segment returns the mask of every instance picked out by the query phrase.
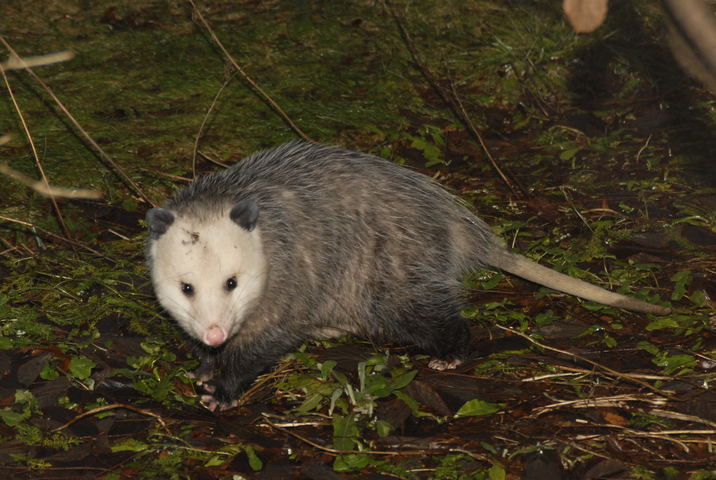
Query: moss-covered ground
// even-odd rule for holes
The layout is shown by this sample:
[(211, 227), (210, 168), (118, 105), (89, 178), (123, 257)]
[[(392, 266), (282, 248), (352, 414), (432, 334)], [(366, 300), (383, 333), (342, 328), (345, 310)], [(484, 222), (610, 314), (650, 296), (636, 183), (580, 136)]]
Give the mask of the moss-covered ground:
[[(155, 0), (1, 0), (0, 11), (1, 61), (9, 55), (8, 45), (23, 57), (72, 50), (73, 60), (33, 69), (112, 162), (103, 157), (36, 79), (23, 70), (9, 71), (0, 86), (0, 135), (12, 135), (0, 148), (0, 163), (37, 180), (41, 166), (51, 186), (101, 191), (102, 200), (49, 199), (8, 175), (0, 176), (0, 474), (4, 478), (236, 478), (295, 479), (714, 478), (715, 397), (709, 388), (716, 362), (713, 327), (716, 292), (716, 113), (713, 96), (681, 72), (669, 53), (665, 19), (656, 0), (614, 1), (605, 24), (591, 34), (575, 35), (557, 2), (516, 0), (323, 2), (300, 0), (200, 2)], [(374, 154), (433, 176), (474, 207), (511, 249), (580, 279), (675, 309), (670, 316), (654, 317), (586, 303), (496, 272), (477, 272), (466, 284), (473, 324), (473, 353), (458, 371), (429, 371), (425, 355), (409, 346), (387, 344), (376, 349), (363, 339), (309, 341), (256, 383), (237, 408), (216, 414), (205, 409), (187, 372), (196, 367), (182, 335), (156, 304), (143, 260), (144, 214), (198, 173), (215, 171), (256, 151), (301, 137), (297, 129), (313, 140)], [(285, 112), (285, 117), (228, 61), (212, 32), (246, 74)], [(38, 153), (35, 158), (23, 121)]]

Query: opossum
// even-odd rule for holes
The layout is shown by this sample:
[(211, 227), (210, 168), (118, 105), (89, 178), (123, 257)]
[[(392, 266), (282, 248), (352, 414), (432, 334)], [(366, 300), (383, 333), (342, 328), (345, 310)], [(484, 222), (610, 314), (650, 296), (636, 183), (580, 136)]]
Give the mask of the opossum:
[(308, 338), (328, 338), (351, 334), (379, 341), (394, 341), (418, 347), (439, 358), (460, 361), (466, 357), (470, 345), (469, 321), (463, 317), (462, 281), (466, 274), (485, 267), (500, 269), (545, 286), (603, 304), (651, 314), (668, 314), (670, 309), (628, 298), (554, 271), (507, 250), (487, 226), (433, 179), (374, 156), (333, 147), (301, 143), (291, 143), (250, 156), (224, 172), (201, 177), (174, 195), (163, 208), (152, 208), (145, 217), (148, 228), (147, 261), (157, 299), (195, 341), (202, 364), (195, 374), (206, 382), (218, 365), (222, 369), (213, 394), (202, 398), (212, 409), (232, 407), (255, 378)]

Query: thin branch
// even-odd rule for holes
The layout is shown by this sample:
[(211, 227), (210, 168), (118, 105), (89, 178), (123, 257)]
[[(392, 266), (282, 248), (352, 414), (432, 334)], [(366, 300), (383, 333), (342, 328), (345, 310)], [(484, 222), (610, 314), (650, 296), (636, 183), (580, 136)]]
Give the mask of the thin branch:
[[(138, 195), (148, 204), (152, 206), (156, 206), (131, 178), (111, 159), (80, 125), (55, 95), (49, 87), (37, 76), (31, 68), (28, 67), (24, 69), (32, 75), (35, 80), (48, 92), (56, 103), (85, 138), (96, 150), (104, 160), (110, 164), (131, 186)], [(0, 40), (11, 53), (21, 61), (22, 60), (1, 35)]]
[(317, 143), (300, 130), (287, 115), (269, 95), (264, 92), (254, 80), (250, 78), (231, 56), (220, 41), (208, 23), (204, 18), (195, 4), (193, 0), (189, 0), (194, 9), (194, 13), (202, 22), (210, 34), (212, 38), (223, 52), (234, 67), (250, 84), (253, 87), (265, 98), (274, 109), (290, 126), (297, 134), (307, 141), (314, 143)]
[(101, 192), (96, 190), (82, 189), (70, 189), (59, 187), (50, 186), (44, 181), (37, 181), (27, 176), (20, 172), (15, 170), (3, 163), (0, 163), (0, 172), (34, 190), (41, 195), (52, 197), (58, 197), (74, 199), (99, 199), (103, 196)]

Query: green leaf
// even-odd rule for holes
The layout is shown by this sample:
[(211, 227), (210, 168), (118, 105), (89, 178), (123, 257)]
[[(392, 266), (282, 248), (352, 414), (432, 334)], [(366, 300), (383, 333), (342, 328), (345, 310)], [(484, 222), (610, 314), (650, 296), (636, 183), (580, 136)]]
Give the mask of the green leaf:
[(148, 449), (148, 445), (138, 440), (130, 438), (126, 438), (116, 443), (115, 445), (111, 446), (111, 450), (115, 453), (123, 451), (141, 452)]
[(82, 356), (82, 357), (73, 358), (70, 363), (69, 370), (72, 377), (79, 380), (83, 380), (87, 378), (91, 375), (91, 371), (96, 365), (94, 362), (86, 357)]
[(479, 442), (482, 447), (483, 448), (488, 451), (494, 454), (497, 454), (498, 452), (494, 447), (484, 442)]
[(338, 473), (347, 473), (351, 471), (351, 469), (344, 460), (342, 455), (340, 455), (335, 458), (333, 466), (334, 471)]
[(24, 420), (24, 415), (14, 412), (8, 407), (0, 411), (0, 418), (2, 418), (3, 422), (10, 427), (14, 427), (20, 423)]
[(493, 465), (488, 472), (490, 480), (505, 480), (506, 476), (505, 470), (501, 467), (497, 465)]
[(48, 362), (40, 373), (40, 378), (50, 381), (55, 379), (59, 377), (59, 374), (55, 368), (49, 363)]
[(640, 350), (645, 350), (650, 353), (650, 354), (655, 355), (659, 352), (659, 349), (655, 346), (649, 342), (645, 341), (641, 341), (637, 343), (636, 348)]
[(387, 422), (382, 420), (378, 420), (376, 423), (376, 430), (378, 434), (380, 437), (384, 437), (388, 435), (392, 432), (393, 428), (391, 424)]
[(345, 461), (348, 466), (354, 469), (361, 469), (366, 467), (370, 463), (370, 459), (368, 455), (362, 454), (349, 454), (343, 456)]
[(378, 398), (382, 398), (390, 395), (393, 390), (392, 385), (388, 382), (386, 378), (381, 375), (371, 375), (366, 378), (367, 384), (366, 388), (361, 392), (371, 394)]
[(500, 410), (500, 406), (493, 404), (477, 399), (473, 399), (462, 406), (458, 412), (457, 411), (456, 417), (462, 416), (466, 416), (487, 415), (494, 413)]
[(256, 456), (255, 449), (251, 446), (246, 446), (245, 449), (251, 467), (255, 472), (261, 469), (263, 465), (261, 461), (257, 455)]
[(392, 382), (392, 390), (398, 390), (406, 386), (414, 379), (418, 372), (416, 369), (412, 371), (404, 374), (400, 376)]
[(331, 372), (333, 369), (337, 364), (338, 363), (332, 360), (328, 360), (321, 365), (321, 370), (322, 380), (324, 381), (328, 381), (330, 377)]
[(689, 297), (690, 301), (698, 307), (701, 308), (705, 307), (707, 303), (707, 299), (705, 295), (702, 290), (697, 290)]
[(333, 416), (334, 432), (333, 440), (334, 442), (334, 448), (340, 450), (352, 450), (355, 444), (354, 440), (358, 435), (358, 429), (355, 423), (356, 414), (352, 414), (342, 417), (336, 414)]
[(402, 400), (410, 407), (414, 414), (419, 411), (420, 405), (417, 401), (408, 394), (402, 391), (394, 391), (395, 396)]
[(681, 299), (685, 294), (688, 286), (692, 280), (692, 276), (690, 270), (684, 270), (676, 273), (671, 279), (676, 284), (672, 293), (671, 300), (677, 301)]
[(667, 376), (678, 369), (688, 367), (693, 367), (697, 365), (696, 360), (692, 357), (688, 355), (674, 355), (676, 356), (667, 357), (660, 359), (654, 359), (653, 362), (659, 366), (665, 367), (664, 372)]
[(297, 408), (297, 412), (304, 413), (308, 412), (320, 405), (324, 397), (319, 391), (312, 391), (307, 395), (305, 400), (301, 406)]
[(559, 158), (561, 159), (559, 160), (569, 160), (573, 158), (578, 152), (582, 150), (582, 149), (583, 148), (579, 147), (578, 148), (574, 148), (572, 149), (566, 150), (560, 154)]
[(365, 361), (366, 365), (368, 366), (381, 365), (385, 365), (385, 355), (379, 354), (372, 356)]
[(499, 272), (491, 278), (486, 282), (480, 282), (481, 285), (483, 289), (488, 290), (495, 288), (500, 282), (502, 280), (502, 276)]
[(361, 469), (366, 467), (370, 463), (370, 459), (367, 455), (361, 454), (350, 454), (348, 455), (339, 455), (335, 460), (333, 466), (335, 472), (340, 473), (346, 473), (350, 472), (354, 469)]
[(678, 328), (681, 326), (675, 320), (667, 318), (661, 318), (651, 322), (647, 325), (646, 330), (649, 331), (667, 328)]
[(535, 324), (537, 328), (541, 328), (550, 324), (557, 319), (555, 318), (553, 310), (548, 311), (543, 313), (538, 314), (535, 318)]
[(218, 466), (224, 464), (225, 460), (222, 455), (213, 455), (209, 460), (209, 461), (204, 464), (204, 467)]

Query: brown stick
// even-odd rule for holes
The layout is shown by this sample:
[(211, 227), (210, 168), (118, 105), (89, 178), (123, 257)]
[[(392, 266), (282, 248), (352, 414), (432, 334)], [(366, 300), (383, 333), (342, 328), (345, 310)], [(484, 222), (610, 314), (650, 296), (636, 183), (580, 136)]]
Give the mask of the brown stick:
[(297, 134), (307, 141), (314, 143), (317, 143), (300, 130), (287, 115), (270, 96), (263, 91), (256, 82), (247, 75), (230, 55), (213, 31), (196, 6), (193, 0), (189, 0), (194, 9), (194, 13), (202, 22), (210, 34), (212, 38), (223, 52), (234, 67), (268, 102), (271, 106), (289, 125)]

